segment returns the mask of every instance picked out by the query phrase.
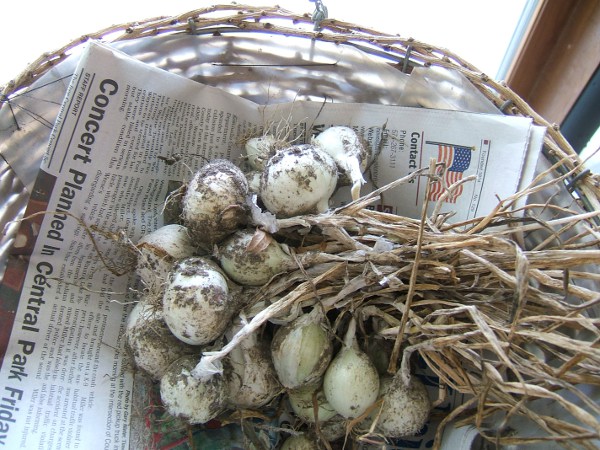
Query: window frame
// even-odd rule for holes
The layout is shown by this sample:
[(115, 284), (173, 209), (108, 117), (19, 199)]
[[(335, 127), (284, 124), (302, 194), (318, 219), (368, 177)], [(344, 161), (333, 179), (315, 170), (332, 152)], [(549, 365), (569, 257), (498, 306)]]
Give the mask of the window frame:
[(507, 72), (506, 84), (520, 96), (539, 114), (551, 123), (562, 124), (600, 64), (600, 0), (541, 0), (537, 6), (525, 35)]

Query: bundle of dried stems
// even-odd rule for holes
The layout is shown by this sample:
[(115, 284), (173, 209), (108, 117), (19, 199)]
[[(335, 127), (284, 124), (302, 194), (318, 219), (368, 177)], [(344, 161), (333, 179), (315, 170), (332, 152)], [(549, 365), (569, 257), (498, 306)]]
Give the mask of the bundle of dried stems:
[[(299, 307), (320, 302), (327, 311), (337, 310), (335, 315), (349, 313), (361, 319), (361, 332), (394, 342), (388, 370), (393, 374), (399, 369), (408, 383), (416, 353), (439, 378), (442, 385), (466, 395), (467, 401), (444, 418), (437, 432), (437, 446), (446, 422), (458, 419), (458, 424), (475, 424), (486, 438), (503, 445), (553, 440), (569, 446), (575, 442), (585, 448), (593, 448), (592, 440), (600, 438), (600, 406), (586, 393), (589, 386), (600, 386), (600, 321), (594, 311), (600, 301), (599, 293), (584, 286), (586, 281), (597, 282), (600, 277), (595, 271), (600, 263), (599, 235), (587, 221), (595, 214), (568, 213), (561, 208), (561, 219), (547, 222), (529, 220), (542, 205), (529, 205), (525, 210), (510, 210), (470, 223), (445, 225), (446, 217), (426, 215), (424, 206), (421, 221), (375, 211), (367, 208), (389, 190), (408, 181), (412, 177), (406, 177), (331, 213), (278, 220), (279, 235), (302, 244), (295, 248), (299, 269), (274, 280), (256, 292), (254, 307), (248, 308), (249, 322), (228, 345), (210, 357), (218, 360), (248, 334), (255, 331), (268, 320), (286, 320), (298, 313)], [(500, 416), (506, 422), (518, 415), (539, 427), (540, 435), (524, 437), (498, 429), (486, 433), (485, 423)], [(517, 244), (534, 229), (542, 229), (553, 238), (532, 251)], [(572, 248), (572, 243), (560, 244), (560, 234), (576, 225), (580, 229), (579, 241), (585, 241), (585, 248)], [(551, 412), (540, 411), (536, 404), (545, 400), (553, 401)], [(540, 187), (541, 175), (529, 188), (515, 196), (527, 195)], [(411, 176), (433, 176), (429, 173), (416, 173)], [(265, 298), (277, 300), (264, 303)]]

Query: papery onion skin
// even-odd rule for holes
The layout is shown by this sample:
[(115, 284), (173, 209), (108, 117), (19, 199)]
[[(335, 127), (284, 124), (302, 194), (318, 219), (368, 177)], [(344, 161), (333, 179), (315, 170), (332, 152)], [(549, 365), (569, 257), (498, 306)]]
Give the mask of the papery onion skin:
[[(269, 344), (267, 340), (256, 333), (252, 333), (240, 342), (227, 356), (223, 362), (226, 369), (224, 372), (228, 388), (229, 406), (235, 409), (257, 409), (269, 403), (282, 390), (270, 357)], [(242, 327), (241, 321), (237, 321), (226, 333), (227, 338), (231, 339)]]
[(276, 372), (283, 386), (289, 389), (296, 389), (302, 386), (315, 383), (321, 379), (332, 357), (333, 347), (331, 340), (331, 334), (327, 327), (323, 317), (318, 309), (304, 315), (277, 330), (272, 340), (271, 347), (271, 353)]

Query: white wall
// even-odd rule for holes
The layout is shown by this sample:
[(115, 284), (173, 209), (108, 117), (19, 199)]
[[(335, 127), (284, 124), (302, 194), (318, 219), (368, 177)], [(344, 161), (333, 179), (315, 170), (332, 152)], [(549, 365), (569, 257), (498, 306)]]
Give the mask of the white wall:
[[(323, 0), (330, 17), (406, 37), (412, 37), (439, 47), (448, 48), (494, 78), (526, 1), (520, 0)], [(84, 2), (77, 0), (32, 1), (21, 0), (4, 2), (2, 9), (3, 20), (0, 29), (0, 86), (18, 74), (43, 53), (59, 48), (82, 35), (119, 23), (141, 20), (154, 16), (171, 15), (211, 5), (215, 1), (199, 0), (104, 0), (100, 2)], [(293, 0), (267, 1), (249, 0), (241, 3), (256, 5), (279, 5), (286, 9), (301, 13), (314, 11), (316, 5), (308, 0)]]

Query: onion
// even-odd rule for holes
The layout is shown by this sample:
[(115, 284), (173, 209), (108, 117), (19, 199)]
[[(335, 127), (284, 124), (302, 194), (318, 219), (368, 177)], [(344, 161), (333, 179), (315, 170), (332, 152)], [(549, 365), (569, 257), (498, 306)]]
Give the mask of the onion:
[(193, 255), (195, 250), (186, 227), (176, 224), (170, 224), (159, 228), (156, 230), (145, 235), (138, 241), (137, 248), (139, 252), (136, 271), (146, 288), (155, 293), (161, 292), (168, 275), (175, 261)]
[(229, 161), (225, 160), (214, 160), (207, 164), (197, 172), (189, 184), (183, 199), (183, 215), (184, 225), (188, 227), (195, 243), (210, 247), (239, 228), (241, 224), (245, 223), (247, 214), (246, 199), (248, 192), (248, 184), (246, 178), (239, 168)]
[[(251, 333), (244, 339), (227, 355), (223, 365), (229, 369), (224, 370), (226, 377), (229, 400), (229, 405), (235, 408), (254, 409), (264, 406), (280, 393), (281, 389), (270, 357), (268, 344), (255, 333)], [(243, 324), (239, 321), (225, 334), (229, 339), (242, 328)]]
[(281, 450), (316, 450), (317, 448), (316, 443), (305, 434), (301, 434), (299, 435), (291, 436), (287, 438), (281, 446)]
[(219, 258), (221, 266), (225, 272), (232, 280), (244, 285), (258, 286), (266, 283), (275, 275), (296, 266), (292, 258), (283, 249), (280, 244), (267, 233), (260, 230), (240, 230), (225, 240), (219, 249)]
[(301, 316), (289, 324), (279, 328), (272, 339), (271, 348), (271, 353), (275, 369), (282, 385), (289, 389), (296, 389), (302, 386), (319, 382), (332, 357), (333, 348), (327, 320), (320, 309), (315, 308), (309, 313)]
[[(373, 409), (370, 413), (359, 425), (361, 432), (369, 430), (373, 426), (373, 422), (378, 418), (381, 408), (382, 407), (378, 407)], [(380, 376), (379, 383), (378, 400), (382, 400), (387, 390), (392, 383), (393, 377), (386, 372), (385, 374)]]
[(245, 148), (247, 160), (251, 168), (258, 171), (263, 171), (268, 160), (275, 152), (275, 147), (277, 143), (277, 139), (271, 134), (266, 134), (266, 135), (251, 138), (246, 141)]
[(227, 280), (215, 264), (208, 260), (200, 257), (190, 257), (176, 263), (168, 279), (163, 298), (164, 318), (169, 328), (177, 338), (191, 345), (202, 345), (212, 342), (223, 334), (236, 310), (237, 304), (229, 293)]
[[(291, 406), (296, 416), (307, 422), (313, 423), (317, 421), (322, 422), (327, 421), (338, 414), (327, 401), (322, 390), (318, 385), (309, 385), (297, 389), (288, 391), (288, 398)], [(317, 403), (317, 418), (315, 415), (313, 400), (313, 394)]]
[(431, 403), (426, 389), (423, 383), (416, 377), (411, 377), (409, 384), (405, 385), (399, 371), (394, 377), (388, 388), (383, 394), (384, 400), (377, 425), (377, 430), (388, 437), (402, 437), (415, 435), (423, 428), (429, 416), (431, 408)]
[(361, 172), (366, 169), (367, 157), (368, 155), (357, 134), (352, 128), (344, 126), (334, 126), (325, 130), (312, 139), (312, 143), (320, 149), (329, 154), (335, 160), (339, 173), (339, 182), (343, 185), (351, 185), (352, 200), (357, 200), (360, 196), (360, 187), (366, 182)]
[(347, 432), (347, 420), (343, 417), (338, 414), (330, 419), (324, 422), (319, 422), (319, 436), (328, 441), (331, 442), (335, 441), (345, 436)]
[(337, 186), (337, 170), (335, 162), (329, 155), (313, 146), (309, 145), (295, 145), (276, 152), (274, 156), (270, 158), (265, 169), (262, 174), (260, 188), (260, 196), (266, 208), (278, 217), (290, 217), (299, 215), (325, 212), (329, 207), (329, 199)]
[(134, 307), (129, 315), (126, 327), (126, 344), (134, 359), (136, 366), (146, 372), (151, 378), (158, 380), (163, 376), (170, 364), (182, 356), (193, 352), (194, 348), (182, 342), (171, 333), (164, 320), (161, 308), (141, 300)]
[(254, 194), (258, 194), (258, 193), (260, 189), (260, 183), (261, 173), (260, 171), (252, 170), (254, 171), (246, 172), (245, 175), (249, 189), (249, 193)]
[(160, 392), (162, 403), (171, 415), (182, 417), (192, 424), (205, 423), (214, 418), (224, 410), (227, 398), (226, 393), (226, 387), (223, 377), (217, 374), (200, 380), (192, 377), (190, 373), (198, 361), (198, 357), (189, 355), (179, 359), (170, 366), (160, 382)]
[(332, 361), (324, 375), (323, 388), (326, 398), (333, 408), (342, 416), (348, 418), (355, 418), (364, 413), (377, 399), (379, 388), (379, 376), (377, 370), (367, 355), (358, 348), (355, 337), (356, 323), (354, 317), (350, 323), (343, 347)]

